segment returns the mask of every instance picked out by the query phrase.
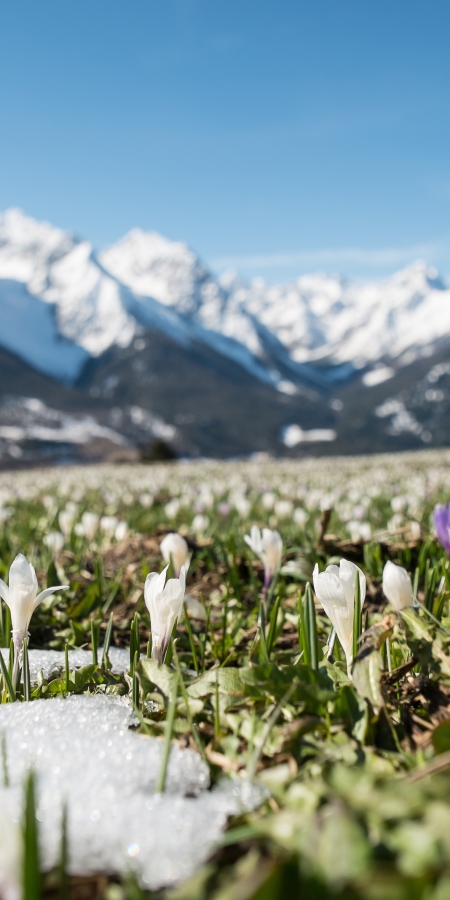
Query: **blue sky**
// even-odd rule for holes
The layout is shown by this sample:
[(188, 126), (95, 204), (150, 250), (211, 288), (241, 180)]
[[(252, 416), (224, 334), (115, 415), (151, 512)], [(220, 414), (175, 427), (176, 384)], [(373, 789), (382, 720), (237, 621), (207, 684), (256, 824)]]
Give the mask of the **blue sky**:
[(450, 4), (433, 0), (245, 0), (6, 0), (0, 9), (0, 209), (13, 205), (90, 238), (98, 249), (112, 242), (135, 225), (186, 241), (217, 271), (232, 266), (248, 277), (260, 274), (271, 282), (318, 269), (358, 277), (382, 277), (421, 255), (450, 275), (450, 55), (448, 47)]

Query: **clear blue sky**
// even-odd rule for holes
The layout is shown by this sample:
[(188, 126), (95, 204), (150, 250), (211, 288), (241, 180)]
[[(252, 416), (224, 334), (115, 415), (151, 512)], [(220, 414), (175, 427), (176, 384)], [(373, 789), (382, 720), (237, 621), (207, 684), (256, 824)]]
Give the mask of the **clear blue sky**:
[(385, 275), (418, 256), (425, 256), (450, 274), (450, 4), (445, 0), (192, 0), (6, 0), (0, 6), (0, 209), (13, 205), (90, 238), (98, 249), (136, 225), (187, 241), (216, 271), (232, 264), (246, 275), (261, 274), (271, 281), (313, 270), (340, 271), (350, 276)]

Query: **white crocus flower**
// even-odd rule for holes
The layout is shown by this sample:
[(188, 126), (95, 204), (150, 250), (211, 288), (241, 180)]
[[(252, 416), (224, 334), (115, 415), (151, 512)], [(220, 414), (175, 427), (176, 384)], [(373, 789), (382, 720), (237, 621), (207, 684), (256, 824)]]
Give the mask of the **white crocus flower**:
[(383, 581), (382, 585), (384, 594), (388, 600), (395, 608), (398, 611), (413, 605), (413, 597), (411, 579), (406, 569), (389, 561), (385, 565), (383, 572)]
[(169, 533), (162, 540), (160, 546), (160, 550), (166, 564), (172, 562), (175, 577), (178, 578), (183, 565), (187, 573), (190, 561), (190, 557), (188, 545), (185, 539), (179, 533)]
[(191, 525), (192, 530), (197, 533), (202, 533), (207, 530), (210, 522), (209, 517), (205, 515), (198, 513), (194, 518)]
[(258, 526), (252, 525), (250, 536), (245, 534), (244, 540), (251, 549), (261, 560), (264, 566), (264, 589), (267, 591), (271, 582), (281, 563), (283, 548), (282, 538), (278, 531), (265, 528), (261, 532)]
[(88, 541), (92, 541), (95, 537), (97, 533), (99, 526), (99, 517), (96, 513), (89, 511), (85, 511), (81, 518), (81, 524), (83, 528), (83, 533)]
[(76, 513), (71, 509), (62, 509), (58, 517), (59, 526), (64, 536), (64, 537), (68, 537), (73, 528), (73, 524), (75, 520)]
[(43, 539), (43, 542), (47, 547), (50, 550), (56, 555), (61, 551), (64, 545), (64, 536), (61, 532), (53, 531), (46, 534)]
[(154, 573), (147, 575), (144, 588), (144, 599), (150, 615), (152, 635), (152, 657), (162, 664), (172, 632), (175, 621), (180, 614), (184, 600), (186, 576), (184, 565), (181, 568), (179, 578), (169, 579), (166, 584), (168, 565), (160, 574)]
[(316, 563), (313, 574), (314, 590), (331, 622), (336, 632), (345, 654), (349, 673), (353, 656), (353, 621), (355, 584), (357, 573), (359, 574), (361, 602), (362, 607), (365, 598), (366, 590), (366, 582), (365, 575), (356, 565), (342, 558), (339, 567), (335, 565), (328, 566), (324, 572), (320, 573)]
[(67, 590), (68, 586), (61, 585), (48, 588), (38, 594), (38, 585), (35, 570), (23, 554), (19, 554), (14, 560), (9, 570), (9, 588), (1, 578), (0, 581), (0, 596), (6, 603), (11, 611), (12, 633), (15, 655), (13, 675), (13, 682), (16, 687), (21, 660), (21, 653), (24, 639), (28, 636), (28, 628), (33, 612), (46, 597), (60, 590)]
[(110, 515), (106, 515), (101, 517), (99, 525), (100, 525), (100, 529), (108, 539), (111, 539), (119, 523), (119, 521), (116, 516)]
[(120, 542), (126, 538), (129, 530), (127, 521), (120, 520), (117, 525), (114, 534), (116, 541)]

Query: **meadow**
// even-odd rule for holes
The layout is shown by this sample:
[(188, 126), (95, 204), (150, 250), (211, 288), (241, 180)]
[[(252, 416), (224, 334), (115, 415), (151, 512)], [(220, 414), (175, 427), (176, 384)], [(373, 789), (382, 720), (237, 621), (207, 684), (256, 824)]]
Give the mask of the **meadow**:
[[(211, 785), (250, 785), (256, 791), (251, 802), (230, 814), (208, 854), (185, 879), (174, 877), (149, 890), (137, 864), (121, 871), (72, 871), (70, 802), (61, 819), (61, 862), (47, 871), (39, 851), (39, 777), (29, 774), (19, 786), (8, 771), (8, 730), (3, 735), (0, 798), (18, 797), (11, 820), (17, 824), (17, 848), (0, 841), (0, 895), (10, 900), (41, 897), (185, 900), (269, 900), (305, 897), (309, 900), (446, 900), (450, 894), (450, 565), (445, 541), (437, 539), (433, 510), (450, 501), (450, 450), (395, 455), (277, 461), (259, 457), (243, 462), (186, 462), (153, 465), (82, 467), (3, 473), (0, 485), (0, 577), (9, 588), (10, 603), (0, 601), (1, 682), (0, 732), (7, 722), (2, 710), (89, 696), (123, 704), (133, 713), (133, 732), (160, 742), (154, 794), (165, 794), (172, 752), (186, 750), (201, 761)], [(19, 553), (35, 566), (38, 588), (47, 592), (20, 633), (14, 622), (10, 568)], [(32, 669), (33, 650), (59, 652), (59, 664)], [(331, 583), (321, 580), (328, 565), (341, 593), (330, 601)], [(166, 567), (171, 590), (155, 577)], [(0, 811), (0, 835), (10, 830)], [(114, 653), (127, 663), (114, 668)], [(87, 653), (76, 665), (74, 650)]]

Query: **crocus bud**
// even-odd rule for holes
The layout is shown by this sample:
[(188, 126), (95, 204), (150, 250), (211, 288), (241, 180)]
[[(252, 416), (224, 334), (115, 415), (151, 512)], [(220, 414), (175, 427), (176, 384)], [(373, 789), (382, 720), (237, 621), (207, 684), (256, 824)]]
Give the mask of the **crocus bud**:
[(99, 526), (99, 517), (95, 512), (85, 511), (81, 518), (81, 522), (83, 529), (84, 535), (88, 541), (92, 541), (97, 533)]
[(175, 577), (178, 578), (183, 565), (186, 572), (188, 571), (190, 559), (188, 546), (186, 541), (179, 533), (169, 533), (162, 540), (160, 546), (161, 553), (165, 562), (168, 563), (172, 562)]
[(438, 537), (440, 542), (448, 555), (450, 555), (450, 504), (443, 505), (437, 504), (434, 509), (434, 521)]
[(68, 586), (53, 586), (37, 594), (38, 586), (35, 570), (23, 554), (19, 554), (14, 560), (9, 570), (9, 587), (0, 578), (0, 595), (11, 610), (12, 634), (14, 643), (15, 657), (13, 676), (13, 682), (16, 686), (21, 660), (21, 654), (24, 638), (28, 636), (28, 628), (33, 612), (45, 598), (55, 592), (68, 589)]
[(366, 580), (364, 574), (356, 565), (342, 558), (339, 567), (335, 565), (328, 566), (324, 572), (320, 573), (317, 563), (313, 573), (314, 590), (334, 628), (345, 653), (348, 671), (350, 671), (353, 655), (353, 622), (355, 583), (358, 574), (360, 585), (361, 607), (364, 602), (366, 591)]
[(46, 534), (43, 539), (43, 542), (47, 547), (50, 551), (56, 555), (61, 551), (64, 545), (64, 537), (62, 533), (57, 531), (53, 531)]
[(281, 564), (283, 548), (282, 538), (278, 531), (264, 528), (262, 534), (258, 526), (252, 525), (250, 536), (245, 534), (244, 540), (251, 549), (261, 560), (264, 566), (264, 588), (267, 590), (275, 574), (278, 570)]
[(116, 541), (120, 542), (126, 538), (129, 530), (127, 521), (121, 520), (116, 526), (114, 534)]
[(73, 526), (76, 514), (76, 512), (71, 509), (66, 508), (61, 511), (58, 517), (58, 520), (61, 531), (66, 538), (71, 533)]
[(108, 539), (111, 539), (119, 523), (119, 521), (116, 516), (110, 515), (112, 516), (106, 515), (108, 516), (102, 516), (99, 523), (100, 529)]
[(388, 600), (395, 608), (398, 611), (413, 605), (413, 597), (411, 579), (406, 569), (389, 561), (385, 565), (383, 572), (383, 581), (382, 585), (384, 594)]
[(152, 635), (152, 657), (162, 664), (172, 632), (174, 624), (180, 614), (184, 600), (186, 576), (184, 567), (181, 567), (179, 578), (169, 579), (166, 584), (168, 565), (161, 574), (151, 573), (147, 576), (144, 587), (144, 599), (150, 615)]

